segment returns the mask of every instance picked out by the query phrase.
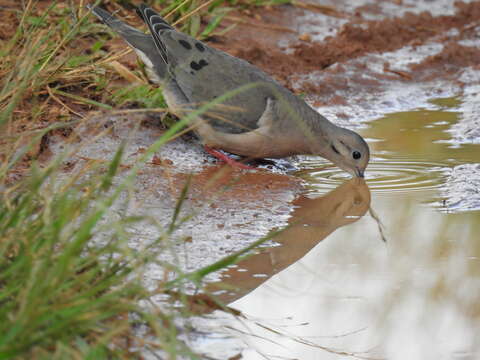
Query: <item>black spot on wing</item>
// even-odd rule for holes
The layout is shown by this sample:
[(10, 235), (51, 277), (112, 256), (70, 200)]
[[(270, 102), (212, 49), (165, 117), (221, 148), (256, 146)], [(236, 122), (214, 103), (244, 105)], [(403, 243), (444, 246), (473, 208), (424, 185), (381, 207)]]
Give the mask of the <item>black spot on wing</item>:
[(195, 47), (201, 52), (204, 52), (205, 51), (205, 47), (200, 43), (199, 42), (195, 43)]
[(194, 70), (198, 71), (202, 69), (204, 67), (208, 65), (208, 62), (203, 59), (202, 59), (198, 62), (193, 61), (190, 63), (190, 67)]
[(193, 60), (190, 64), (190, 66), (192, 69), (197, 71), (201, 69), (201, 66), (197, 63), (194, 61)]
[(192, 49), (192, 47), (189, 42), (186, 41), (182, 39), (178, 41), (180, 44), (181, 45), (186, 49), (188, 50)]

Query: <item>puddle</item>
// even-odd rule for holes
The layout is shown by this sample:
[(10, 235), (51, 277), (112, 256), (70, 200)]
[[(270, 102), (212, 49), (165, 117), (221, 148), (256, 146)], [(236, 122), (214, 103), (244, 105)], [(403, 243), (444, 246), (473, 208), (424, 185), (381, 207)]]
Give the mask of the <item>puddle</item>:
[[(477, 241), (480, 230), (480, 215), (479, 186), (470, 188), (461, 181), (473, 181), (479, 178), (480, 146), (472, 144), (452, 145), (450, 129), (461, 119), (458, 99), (450, 98), (431, 101), (438, 109), (392, 113), (372, 122), (361, 133), (370, 140), (374, 159), (367, 169), (366, 182), (350, 179), (340, 171), (317, 159), (304, 160), (298, 175), (307, 182), (305, 193), (293, 203), (295, 208), (288, 221), (291, 226), (276, 239), (279, 246), (263, 250), (224, 272), (223, 284), (211, 285), (210, 291), (228, 284), (227, 290), (217, 292), (218, 296), (243, 314), (245, 318), (235, 319), (215, 312), (212, 321), (201, 324), (214, 333), (224, 332), (236, 340), (233, 353), (224, 352), (225, 359), (241, 352), (241, 359), (335, 359), (351, 357), (365, 359), (472, 359), (480, 357), (480, 246)], [(467, 201), (475, 196), (467, 196), (453, 207), (452, 199), (469, 191), (476, 191), (476, 201), (469, 209)], [(378, 223), (368, 212), (370, 206), (381, 220), (386, 243), (382, 241)], [(202, 349), (213, 356), (219, 343), (207, 336), (208, 349)], [(233, 292), (231, 284), (240, 288)]]
[[(376, 193), (395, 192), (409, 193), (413, 191), (422, 191), (439, 189), (446, 179), (445, 173), (450, 167), (461, 164), (480, 162), (480, 146), (473, 144), (467, 144), (459, 145), (450, 143), (451, 136), (448, 130), (459, 121), (460, 113), (455, 111), (435, 110), (418, 110), (414, 111), (393, 113), (369, 123), (368, 129), (360, 131), (369, 141), (373, 154), (366, 176), (370, 190)], [(325, 162), (319, 162), (316, 158), (302, 162), (304, 169), (298, 173), (310, 184), (311, 191), (321, 193), (325, 190), (334, 188), (347, 179), (347, 175), (339, 169)], [(460, 103), (454, 98), (432, 100), (432, 103), (442, 107), (454, 107)]]
[[(179, 336), (198, 352), (216, 359), (229, 359), (241, 354), (241, 359), (335, 359), (352, 356), (369, 359), (473, 359), (480, 354), (480, 342), (475, 336), (480, 333), (480, 246), (477, 241), (480, 225), (480, 144), (456, 141), (458, 133), (452, 130), (465, 120), (465, 109), (471, 109), (472, 97), (444, 98), (427, 102), (427, 107), (411, 111), (390, 113), (367, 123), (359, 130), (372, 146), (372, 161), (367, 170), (365, 180), (355, 179), (318, 158), (299, 157), (293, 164), (301, 170), (291, 173), (262, 170), (243, 172), (213, 164), (194, 140), (179, 138), (163, 147), (142, 169), (135, 180), (134, 190), (123, 194), (113, 216), (130, 215), (146, 216), (149, 220), (139, 226), (132, 226), (129, 247), (140, 250), (169, 227), (177, 199), (187, 181), (191, 186), (179, 216), (188, 218), (175, 232), (160, 260), (176, 264), (184, 271), (196, 270), (247, 246), (257, 239), (287, 226), (275, 239), (241, 262), (207, 278), (207, 290), (244, 315), (237, 318), (217, 311), (210, 315), (186, 320), (189, 331)], [(85, 164), (110, 160), (122, 139), (127, 139), (122, 167), (129, 168), (162, 133), (159, 129), (144, 126), (136, 119), (92, 120), (97, 130), (81, 127), (76, 133), (81, 149), (71, 156), (65, 175), (70, 176)], [(153, 289), (166, 278), (161, 265), (153, 265), (145, 271), (144, 283)], [(50, 146), (52, 153), (60, 152), (68, 146), (52, 136)], [(161, 306), (165, 298), (160, 296), (151, 300)], [(95, 131), (106, 134), (96, 137)]]
[[(413, 161), (406, 159), (392, 158), (390, 159), (373, 159), (374, 163), (370, 164), (366, 178), (368, 180), (369, 188), (377, 193), (388, 193), (393, 191), (398, 192), (408, 193), (412, 191), (421, 191), (438, 188), (442, 183), (441, 175), (443, 175), (442, 164), (438, 163), (423, 161)], [(326, 189), (338, 186), (347, 176), (338, 169), (329, 165), (309, 171), (308, 175), (301, 175), (308, 180), (312, 191), (320, 193)]]

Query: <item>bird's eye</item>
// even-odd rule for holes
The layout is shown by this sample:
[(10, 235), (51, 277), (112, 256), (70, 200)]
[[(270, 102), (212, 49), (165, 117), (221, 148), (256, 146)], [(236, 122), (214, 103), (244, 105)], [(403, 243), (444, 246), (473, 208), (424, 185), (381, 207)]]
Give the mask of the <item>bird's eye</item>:
[(352, 153), (352, 157), (356, 160), (361, 158), (361, 153), (359, 151), (355, 151)]

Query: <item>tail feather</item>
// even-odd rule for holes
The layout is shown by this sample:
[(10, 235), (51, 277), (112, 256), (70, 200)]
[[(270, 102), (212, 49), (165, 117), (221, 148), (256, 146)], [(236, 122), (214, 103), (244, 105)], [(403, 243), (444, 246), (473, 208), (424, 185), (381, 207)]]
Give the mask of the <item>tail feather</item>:
[[(154, 76), (156, 83), (167, 74), (166, 52), (166, 48), (160, 49), (159, 50), (155, 36), (148, 35), (130, 26), (105, 10), (97, 6), (93, 6), (87, 5), (88, 9), (104, 23), (121, 36), (135, 51), (150, 71), (148, 72), (155, 76)], [(159, 55), (160, 55), (163, 60), (160, 59)]]
[(105, 10), (97, 6), (93, 7), (89, 5), (87, 6), (95, 16), (96, 16), (105, 24), (121, 35), (128, 37), (132, 35), (132, 34), (146, 36), (142, 32), (128, 25), (111, 14)]
[(157, 13), (152, 9), (144, 4), (140, 4), (137, 9), (137, 12), (139, 15), (148, 26), (155, 43), (160, 54), (165, 63), (168, 63), (168, 56), (167, 49), (165, 45), (162, 41), (159, 33), (163, 30), (174, 30), (174, 28), (170, 25)]
[(166, 29), (173, 30), (174, 30), (174, 28), (156, 12), (145, 4), (142, 4), (138, 6), (136, 10), (138, 15), (147, 23), (149, 23), (153, 25), (157, 25), (159, 26), (158, 30)]

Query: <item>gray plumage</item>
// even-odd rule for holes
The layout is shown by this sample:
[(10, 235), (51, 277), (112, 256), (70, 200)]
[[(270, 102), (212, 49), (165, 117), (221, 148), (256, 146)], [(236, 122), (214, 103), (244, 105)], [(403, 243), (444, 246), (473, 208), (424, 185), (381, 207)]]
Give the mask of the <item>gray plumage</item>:
[[(147, 72), (151, 80), (163, 86), (163, 90), (166, 101), (172, 111), (180, 116), (188, 111), (248, 84), (254, 83), (253, 87), (234, 95), (202, 116), (196, 123), (196, 131), (207, 145), (241, 155), (252, 157), (282, 157), (297, 154), (318, 154), (332, 161), (342, 168), (356, 175), (361, 175), (368, 162), (369, 153), (367, 144), (359, 135), (349, 130), (335, 126), (296, 96), (258, 68), (245, 61), (213, 48), (183, 33), (177, 31), (148, 6), (140, 5), (137, 11), (149, 28), (151, 35), (147, 35), (126, 24), (99, 7), (90, 8), (93, 13), (122, 37), (134, 49), (146, 66)], [(352, 154), (355, 150), (361, 154), (361, 159), (352, 159)], [(342, 160), (345, 156), (349, 161)]]

